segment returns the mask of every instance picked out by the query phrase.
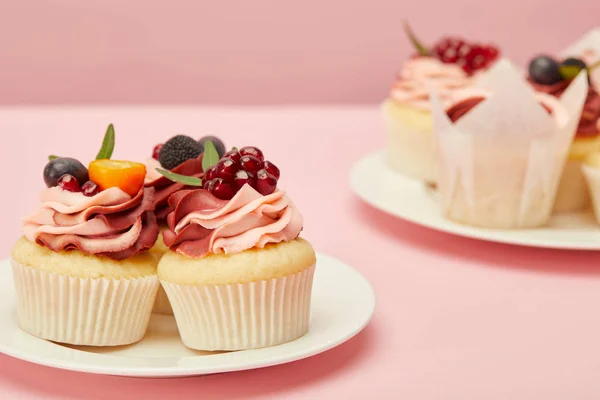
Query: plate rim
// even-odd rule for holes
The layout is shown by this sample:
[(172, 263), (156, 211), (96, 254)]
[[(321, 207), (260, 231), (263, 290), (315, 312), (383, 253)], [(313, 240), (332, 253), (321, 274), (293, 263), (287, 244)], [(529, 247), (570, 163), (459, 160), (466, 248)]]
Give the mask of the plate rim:
[[(361, 283), (368, 296), (369, 307), (362, 322), (344, 334), (332, 340), (327, 340), (318, 346), (312, 346), (311, 350), (305, 352), (300, 349), (291, 352), (271, 355), (263, 359), (252, 359), (244, 363), (238, 360), (228, 361), (226, 357), (235, 354), (243, 355), (249, 353), (272, 352), (280, 346), (267, 347), (263, 349), (245, 350), (198, 357), (209, 357), (216, 360), (215, 365), (185, 366), (170, 367), (122, 366), (95, 365), (84, 362), (77, 363), (71, 360), (62, 360), (56, 357), (48, 357), (14, 348), (0, 339), (0, 353), (13, 358), (39, 365), (63, 370), (96, 374), (101, 375), (146, 378), (169, 378), (208, 375), (212, 374), (265, 368), (301, 360), (326, 352), (345, 343), (363, 331), (372, 320), (374, 315), (377, 299), (372, 285), (361, 272), (337, 258), (317, 251), (317, 261), (325, 259), (335, 262), (348, 273), (353, 274)], [(56, 346), (76, 352), (81, 352), (82, 350), (65, 347), (30, 335), (33, 339), (49, 343)], [(10, 268), (10, 259), (1, 259), (0, 268), (4, 266)], [(90, 353), (86, 353), (101, 356), (128, 358), (124, 356)], [(12, 270), (8, 273), (12, 279)], [(20, 329), (17, 325), (12, 327)]]
[[(446, 219), (442, 217), (443, 223), (439, 224), (429, 221), (425, 221), (413, 216), (409, 213), (400, 213), (394, 210), (391, 210), (383, 205), (379, 201), (368, 196), (361, 190), (358, 177), (364, 164), (372, 159), (379, 159), (380, 161), (384, 159), (386, 151), (384, 148), (365, 154), (354, 163), (350, 171), (349, 177), (349, 181), (352, 192), (363, 201), (373, 207), (385, 213), (409, 222), (429, 229), (447, 234), (483, 241), (525, 247), (544, 249), (585, 251), (596, 251), (600, 250), (600, 241), (596, 246), (585, 242), (573, 242), (563, 243), (538, 241), (534, 239), (525, 241), (504, 236), (494, 236), (500, 233), (505, 234), (508, 230), (492, 229), (463, 225)], [(391, 174), (397, 174), (399, 179), (411, 182), (418, 183), (417, 181), (398, 172), (392, 170), (386, 166), (386, 173)]]

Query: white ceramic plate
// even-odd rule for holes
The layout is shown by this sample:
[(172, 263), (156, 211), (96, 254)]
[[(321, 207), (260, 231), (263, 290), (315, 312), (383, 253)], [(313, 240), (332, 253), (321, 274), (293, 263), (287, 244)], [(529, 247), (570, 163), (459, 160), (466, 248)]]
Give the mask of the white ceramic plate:
[(22, 331), (17, 325), (15, 292), (13, 288), (12, 271), (9, 261), (0, 261), (0, 352), (29, 362), (64, 369), (92, 373), (125, 376), (150, 377), (171, 377), (209, 374), (271, 366), (301, 359), (323, 352), (341, 344), (360, 332), (369, 322), (375, 308), (375, 297), (372, 288), (360, 273), (338, 260), (323, 254), (317, 254), (317, 265), (314, 281), (310, 328), (306, 335), (292, 342), (269, 348), (245, 351), (215, 353), (194, 351), (186, 348), (180, 340), (173, 316), (153, 315), (148, 332), (144, 340), (137, 344), (115, 348), (93, 348), (77, 346), (66, 346), (36, 338)]
[(406, 220), (432, 229), (476, 239), (527, 246), (563, 249), (590, 250), (600, 250), (600, 229), (591, 213), (569, 214), (552, 217), (548, 226), (534, 229), (512, 230), (485, 229), (457, 224), (444, 218), (441, 213), (433, 190), (428, 188), (421, 182), (404, 176), (389, 169), (385, 163), (385, 152), (381, 151), (363, 157), (351, 170), (351, 186), (353, 191), (365, 201), (378, 209)]

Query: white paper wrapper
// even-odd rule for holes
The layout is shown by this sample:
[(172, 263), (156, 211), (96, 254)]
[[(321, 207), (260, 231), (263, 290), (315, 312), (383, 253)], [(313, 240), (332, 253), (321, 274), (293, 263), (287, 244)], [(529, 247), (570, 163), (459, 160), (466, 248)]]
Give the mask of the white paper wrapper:
[(17, 314), (20, 327), (31, 335), (52, 341), (76, 345), (99, 346), (111, 346), (131, 344), (139, 341), (143, 338), (150, 319), (152, 307), (159, 284), (157, 276), (132, 279), (81, 278), (52, 273), (22, 265), (12, 259), (14, 281), (17, 294)]
[(437, 181), (437, 160), (435, 156), (435, 136), (433, 130), (425, 131), (420, 131), (412, 128), (393, 115), (389, 108), (393, 105), (389, 105), (387, 101), (382, 104), (381, 110), (383, 117), (387, 134), (387, 147), (388, 151), (387, 160), (389, 166), (394, 170), (413, 178), (424, 181), (434, 183)]
[(171, 315), (174, 313), (167, 295), (162, 285), (160, 285), (157, 293), (152, 312), (154, 313), (166, 315)]
[(431, 99), (436, 137), (438, 141), (440, 166), (438, 183), (443, 213), (448, 218), (465, 224), (493, 228), (522, 228), (540, 226), (549, 221), (558, 183), (570, 144), (573, 138), (587, 91), (587, 80), (585, 74), (578, 76), (561, 97), (560, 102), (566, 110), (564, 125), (560, 127), (538, 102), (533, 91), (515, 67), (509, 61), (502, 59), (475, 81), (475, 88), (484, 88), (492, 94), (456, 122), (452, 124), (433, 87)]
[(598, 223), (600, 224), (600, 169), (585, 165), (582, 165), (582, 171), (585, 178), (587, 182), (590, 194), (595, 216)]
[(196, 286), (162, 282), (171, 303), (183, 343), (189, 348), (208, 351), (253, 349), (273, 346), (294, 340), (304, 335), (309, 327), (312, 285), (315, 265), (303, 271), (286, 277), (243, 284)]

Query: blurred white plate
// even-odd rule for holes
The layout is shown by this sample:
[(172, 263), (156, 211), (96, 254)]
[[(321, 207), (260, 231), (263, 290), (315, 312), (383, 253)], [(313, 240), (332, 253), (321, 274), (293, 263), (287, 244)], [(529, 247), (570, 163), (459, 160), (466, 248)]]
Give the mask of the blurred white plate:
[(534, 229), (510, 230), (485, 229), (457, 224), (444, 218), (435, 199), (435, 193), (421, 182), (404, 176), (389, 169), (385, 162), (385, 152), (379, 151), (363, 157), (352, 169), (350, 178), (352, 190), (367, 203), (383, 211), (414, 223), (433, 229), (453, 234), (482, 240), (526, 246), (564, 249), (587, 250), (600, 250), (600, 228), (596, 223), (592, 213), (568, 214), (552, 217), (548, 226)]
[(143, 377), (173, 377), (199, 375), (257, 368), (286, 363), (315, 355), (340, 345), (360, 332), (370, 321), (375, 305), (375, 297), (371, 286), (360, 273), (338, 260), (323, 254), (317, 254), (317, 265), (313, 288), (310, 329), (306, 335), (294, 341), (278, 346), (255, 350), (216, 353), (194, 351), (185, 347), (180, 340), (173, 316), (153, 315), (146, 337), (138, 344), (113, 348), (99, 348), (61, 345), (31, 336), (18, 327), (16, 316), (16, 302), (10, 263), (6, 260), (0, 262), (0, 351), (10, 356), (34, 363), (62, 369), (100, 374)]

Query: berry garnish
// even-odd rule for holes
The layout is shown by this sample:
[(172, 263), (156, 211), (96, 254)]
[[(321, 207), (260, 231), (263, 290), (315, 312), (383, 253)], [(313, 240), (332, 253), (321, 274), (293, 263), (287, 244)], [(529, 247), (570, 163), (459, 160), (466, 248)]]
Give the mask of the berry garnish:
[(255, 188), (256, 186), (256, 180), (255, 175), (251, 172), (243, 170), (238, 170), (235, 175), (234, 180), (236, 184), (236, 187), (238, 190), (242, 188), (245, 184), (249, 184), (251, 187)]
[(234, 197), (236, 192), (229, 182), (227, 182), (221, 178), (216, 178), (209, 182), (208, 189), (215, 197), (224, 200), (229, 200)]
[(52, 160), (53, 161), (48, 162), (44, 169), (43, 176), (47, 187), (52, 187), (58, 185), (59, 178), (66, 174), (68, 174), (76, 178), (80, 185), (84, 183), (88, 180), (88, 170), (82, 163), (75, 159), (66, 157), (60, 157)]
[(545, 85), (551, 85), (560, 82), (562, 79), (559, 68), (558, 62), (549, 56), (542, 55), (534, 58), (529, 65), (529, 75), (534, 82)]
[(578, 58), (570, 57), (561, 62), (559, 67), (559, 71), (563, 80), (571, 80), (575, 78), (581, 71), (587, 68), (587, 64), (582, 60)]
[(238, 150), (237, 150), (234, 149), (227, 152), (223, 155), (223, 158), (230, 158), (235, 161), (238, 162), (240, 161), (241, 156)]
[(204, 179), (207, 181), (214, 179), (217, 175), (216, 170), (216, 166), (211, 166), (206, 172), (205, 170), (205, 174)]
[(268, 173), (265, 169), (258, 170), (257, 177), (256, 190), (263, 195), (268, 195), (274, 192), (277, 185), (277, 179), (272, 175)]
[(146, 173), (146, 169), (145, 165), (137, 162), (110, 160), (95, 160), (89, 164), (89, 176), (90, 180), (96, 183), (101, 190), (105, 190), (112, 187), (117, 187), (131, 196), (135, 196), (143, 186)]
[(280, 177), (280, 172), (279, 168), (269, 161), (264, 161), (263, 166), (263, 167), (268, 173), (272, 175), (277, 179), (281, 178)]
[(469, 75), (488, 67), (499, 57), (499, 51), (495, 46), (489, 45), (484, 45), (467, 41), (461, 38), (453, 37), (443, 38), (439, 41), (430, 49), (423, 45), (416, 37), (409, 26), (405, 22), (405, 30), (408, 37), (420, 56), (425, 56), (434, 57), (445, 63), (455, 64), (460, 66)]
[(152, 157), (157, 160), (159, 159), (160, 150), (162, 149), (163, 145), (164, 144), (158, 144), (154, 147)]
[(92, 181), (88, 181), (82, 185), (81, 190), (84, 195), (88, 197), (92, 197), (100, 192), (100, 189), (97, 184)]
[(204, 152), (204, 145), (207, 141), (211, 141), (216, 149), (220, 159), (223, 156), (225, 152), (225, 144), (218, 138), (214, 136), (206, 136), (201, 138), (198, 142), (199, 144), (202, 148), (202, 152)]
[(246, 155), (250, 155), (255, 157), (259, 159), (261, 162), (264, 161), (264, 156), (261, 150), (255, 147), (251, 146), (245, 146), (247, 147), (243, 147), (239, 150), (239, 154), (242, 156)]
[(167, 141), (160, 150), (158, 159), (162, 167), (166, 169), (171, 170), (186, 161), (190, 159), (198, 158), (202, 152), (202, 146), (194, 139), (188, 136), (182, 135), (177, 135)]
[(262, 162), (257, 157), (250, 155), (245, 155), (241, 157), (240, 161), (240, 165), (243, 170), (248, 171), (253, 173), (257, 173), (262, 167)]
[(81, 188), (79, 183), (77, 179), (72, 175), (68, 174), (63, 174), (58, 180), (58, 186), (65, 190), (72, 192), (80, 192)]
[(216, 176), (223, 179), (228, 181), (232, 179), (238, 170), (238, 164), (230, 158), (223, 158), (216, 164)]

